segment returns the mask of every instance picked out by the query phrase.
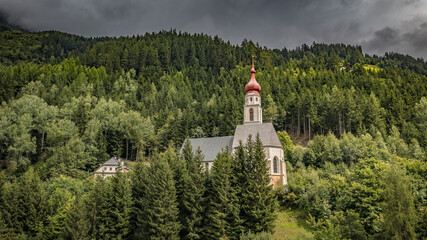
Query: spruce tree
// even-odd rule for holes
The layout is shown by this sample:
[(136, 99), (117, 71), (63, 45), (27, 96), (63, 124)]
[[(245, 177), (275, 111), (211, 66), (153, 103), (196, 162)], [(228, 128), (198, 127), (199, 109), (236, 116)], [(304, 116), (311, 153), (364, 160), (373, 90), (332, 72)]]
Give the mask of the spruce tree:
[(5, 204), (5, 198), (4, 193), (5, 195), (4, 186), (5, 182), (6, 182), (5, 178), (4, 173), (3, 171), (0, 171), (0, 239), (5, 239), (10, 238), (8, 235), (9, 229), (3, 216), (6, 213), (3, 213)]
[(89, 236), (90, 227), (89, 220), (89, 212), (83, 200), (79, 195), (74, 202), (66, 218), (64, 228), (61, 233), (61, 239), (90, 239)]
[(233, 171), (234, 161), (227, 148), (226, 150), (218, 154), (214, 162), (209, 179), (210, 183), (208, 198), (206, 209), (206, 219), (205, 224), (204, 239), (238, 239), (242, 233), (242, 229), (239, 214), (239, 210), (237, 192), (234, 186), (234, 178)]
[(246, 149), (244, 149), (241, 143), (236, 152), (235, 161), (238, 166), (236, 170), (245, 172), (235, 172), (238, 178), (237, 182), (240, 186), (239, 194), (240, 208), (240, 216), (244, 224), (242, 224), (247, 232), (251, 231), (255, 233), (260, 232), (273, 232), (273, 224), (276, 217), (275, 211), (277, 207), (277, 203), (273, 191), (268, 172), (267, 163), (261, 140), (260, 139), (258, 134), (254, 143), (250, 135), (247, 141)]
[(103, 189), (103, 198), (101, 201), (101, 205), (99, 223), (99, 238), (109, 239), (113, 238), (118, 239), (126, 238), (128, 236), (130, 229), (130, 217), (133, 201), (129, 178), (125, 173), (118, 171), (113, 177), (109, 177), (106, 181), (106, 185)]
[(135, 207), (136, 212), (134, 218), (134, 223), (135, 231), (133, 239), (179, 239), (179, 233), (180, 225), (178, 219), (178, 205), (176, 199), (176, 195), (175, 186), (173, 178), (173, 174), (166, 159), (156, 156), (152, 160), (150, 167), (143, 166), (143, 163), (139, 163), (135, 175), (135, 182), (142, 185), (134, 187)]
[(203, 216), (203, 206), (204, 200), (203, 198), (205, 190), (204, 184), (205, 176), (202, 164), (204, 158), (199, 148), (194, 155), (190, 141), (187, 140), (184, 146), (182, 155), (186, 167), (183, 169), (179, 169), (183, 172), (176, 174), (180, 175), (177, 184), (180, 215), (180, 220), (182, 227), (180, 234), (181, 239), (200, 239), (200, 235), (203, 230), (202, 222)]
[(30, 237), (34, 237), (41, 233), (44, 229), (44, 224), (46, 221), (46, 194), (41, 181), (37, 173), (31, 168), (17, 181), (14, 181), (5, 191), (5, 199), (3, 209), (3, 213), (9, 213), (3, 216), (11, 231), (13, 231), (18, 234), (24, 234)]
[(103, 195), (106, 184), (102, 176), (97, 176), (94, 181), (93, 186), (87, 197), (86, 206), (89, 222), (89, 227), (90, 237), (93, 239), (100, 239), (100, 234), (99, 230), (101, 222), (100, 219), (103, 200)]

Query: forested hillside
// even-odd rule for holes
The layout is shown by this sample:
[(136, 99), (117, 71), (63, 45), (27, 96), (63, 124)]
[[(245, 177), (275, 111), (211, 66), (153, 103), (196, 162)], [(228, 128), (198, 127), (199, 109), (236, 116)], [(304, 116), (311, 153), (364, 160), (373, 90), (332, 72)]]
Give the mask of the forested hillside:
[[(96, 238), (130, 236), (129, 229), (99, 230), (106, 227), (81, 211), (95, 211), (102, 189), (109, 189), (108, 198), (125, 198), (143, 193), (119, 177), (104, 184), (89, 184), (94, 168), (114, 155), (137, 162), (164, 159), (149, 167), (171, 172), (169, 182), (178, 181), (172, 161), (159, 153), (177, 151), (187, 137), (232, 136), (236, 125), (243, 122), (244, 87), (249, 78), (251, 56), (255, 57), (256, 77), (262, 88), (264, 120), (272, 122), (280, 134), (287, 156), (289, 185), (286, 192), (275, 191), (282, 207), (303, 210), (316, 238), (385, 239), (395, 236), (399, 239), (427, 238), (427, 160), (427, 62), (395, 53), (378, 56), (364, 55), (360, 46), (315, 44), (302, 46), (296, 49), (270, 49), (246, 40), (239, 45), (233, 45), (219, 38), (200, 34), (192, 35), (171, 30), (130, 37), (110, 38), (88, 38), (57, 32), (24, 33), (16, 31), (0, 32), (0, 149), (0, 158), (4, 172), (0, 180), (1, 202), (20, 202), (22, 209), (1, 209), (0, 233), (9, 236), (38, 236), (73, 239), (71, 230)], [(231, 239), (238, 238), (237, 230), (228, 230)], [(181, 227), (172, 222), (168, 229), (173, 232)], [(149, 180), (136, 174), (132, 179), (142, 182)], [(183, 189), (169, 189), (169, 195), (174, 195)], [(271, 226), (251, 231), (273, 231)], [(129, 209), (135, 204), (150, 204), (143, 202), (128, 202)], [(47, 205), (37, 205), (43, 199)], [(108, 213), (98, 213), (108, 219)], [(105, 206), (116, 205), (110, 201)], [(143, 165), (136, 168), (145, 171)], [(119, 197), (113, 195), (123, 191)]]

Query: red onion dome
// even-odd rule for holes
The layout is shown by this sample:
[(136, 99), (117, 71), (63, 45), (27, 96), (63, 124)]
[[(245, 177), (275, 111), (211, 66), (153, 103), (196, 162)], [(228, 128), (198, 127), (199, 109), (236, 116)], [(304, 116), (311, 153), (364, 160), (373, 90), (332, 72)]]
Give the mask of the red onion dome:
[(251, 77), (248, 83), (246, 84), (245, 89), (247, 93), (246, 94), (252, 93), (259, 94), (260, 90), (261, 92), (261, 87), (257, 81), (256, 82), (255, 75), (256, 71), (254, 67), (254, 59), (252, 56), (252, 67), (250, 71), (251, 73)]

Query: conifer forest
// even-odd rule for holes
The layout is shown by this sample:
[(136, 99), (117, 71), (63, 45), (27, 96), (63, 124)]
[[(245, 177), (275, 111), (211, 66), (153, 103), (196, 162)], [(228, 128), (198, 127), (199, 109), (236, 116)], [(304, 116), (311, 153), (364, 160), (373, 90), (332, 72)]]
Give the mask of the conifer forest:
[[(0, 239), (427, 239), (427, 61), (392, 52), (380, 56), (365, 54), (360, 46), (315, 43), (291, 49), (269, 49), (247, 40), (236, 46), (216, 36), (184, 33), (172, 30), (127, 37), (105, 37), (89, 38), (53, 31), (32, 33), (7, 30), (0, 34)], [(255, 59), (256, 77), (262, 88), (264, 122), (272, 122), (285, 151), (288, 185), (271, 187), (261, 140), (253, 135), (245, 145), (241, 144), (232, 156), (226, 149), (217, 155), (212, 170), (205, 172), (202, 153), (187, 142), (183, 144), (187, 138), (224, 136), (233, 135), (236, 125), (243, 124), (244, 86), (249, 81), (252, 55)], [(130, 171), (106, 178), (94, 177), (93, 171), (113, 156), (122, 157)], [(283, 211), (297, 214), (305, 231), (296, 235), (279, 229)]]

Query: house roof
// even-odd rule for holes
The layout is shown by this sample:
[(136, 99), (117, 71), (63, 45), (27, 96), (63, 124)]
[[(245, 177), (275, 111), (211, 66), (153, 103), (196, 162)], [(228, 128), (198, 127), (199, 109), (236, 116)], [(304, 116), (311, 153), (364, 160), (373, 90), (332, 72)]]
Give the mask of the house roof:
[(232, 147), (235, 148), (239, 146), (239, 142), (242, 141), (243, 145), (246, 145), (247, 139), (251, 134), (254, 141), (258, 132), (261, 141), (263, 146), (278, 147), (282, 148), (282, 145), (279, 139), (272, 123), (264, 123), (262, 124), (258, 124), (238, 125), (236, 128), (233, 141)]
[(114, 157), (110, 158), (109, 160), (99, 166), (118, 166), (118, 160), (122, 161), (122, 163), (125, 159), (118, 158)]
[[(205, 162), (214, 160), (219, 152), (220, 152), (227, 147), (228, 145), (230, 153), (232, 149), (233, 137), (234, 136), (224, 136), (226, 137), (222, 137), (200, 138), (192, 138), (188, 139), (190, 142), (194, 152), (199, 146), (204, 156), (204, 160)], [(181, 153), (184, 146), (185, 142), (184, 142), (181, 148)]]

